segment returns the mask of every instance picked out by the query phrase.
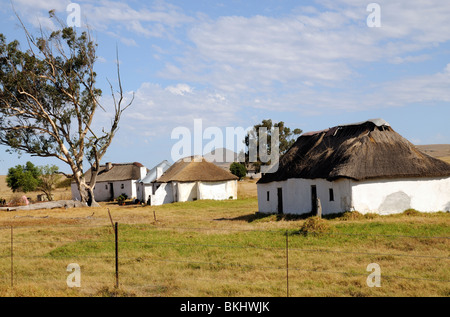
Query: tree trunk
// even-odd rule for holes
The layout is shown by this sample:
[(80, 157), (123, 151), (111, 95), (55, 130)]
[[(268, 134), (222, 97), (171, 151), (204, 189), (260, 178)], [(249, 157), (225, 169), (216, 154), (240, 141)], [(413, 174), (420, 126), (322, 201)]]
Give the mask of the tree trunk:
[(46, 196), (48, 201), (53, 201), (53, 197), (52, 192), (44, 191), (43, 189), (43, 191)]
[(75, 180), (77, 184), (77, 187), (79, 191), (80, 195), (80, 201), (90, 207), (96, 207), (100, 206), (95, 200), (93, 189), (93, 188), (88, 185), (83, 181), (85, 180), (78, 180), (80, 181)]
[(88, 187), (87, 191), (88, 195), (88, 199), (87, 202), (88, 206), (93, 207), (98, 207), (100, 206), (95, 200), (93, 189), (92, 187)]

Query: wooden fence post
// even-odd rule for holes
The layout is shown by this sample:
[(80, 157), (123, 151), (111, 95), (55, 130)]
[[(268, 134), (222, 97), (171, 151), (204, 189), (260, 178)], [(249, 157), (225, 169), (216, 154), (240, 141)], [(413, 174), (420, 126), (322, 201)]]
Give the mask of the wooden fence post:
[(15, 286), (14, 285), (13, 279), (14, 275), (13, 266), (13, 226), (11, 226), (11, 243), (10, 248), (11, 264), (11, 287)]
[(289, 296), (289, 260), (288, 243), (289, 243), (288, 238), (288, 231), (286, 231), (286, 293), (288, 298)]
[(116, 221), (115, 226), (115, 269), (116, 283), (115, 287), (118, 288), (119, 286), (119, 266), (118, 259), (119, 261), (118, 252), (118, 224)]

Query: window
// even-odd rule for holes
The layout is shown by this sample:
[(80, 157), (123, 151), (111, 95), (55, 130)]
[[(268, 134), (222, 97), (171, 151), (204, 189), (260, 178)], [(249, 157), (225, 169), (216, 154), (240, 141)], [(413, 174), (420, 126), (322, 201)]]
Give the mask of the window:
[(105, 185), (105, 189), (108, 189), (108, 185)]
[(124, 189), (124, 184), (121, 184), (121, 189)]
[(267, 191), (267, 201), (270, 201), (270, 191)]
[(329, 199), (330, 201), (334, 201), (334, 192), (332, 188), (330, 188), (329, 191)]

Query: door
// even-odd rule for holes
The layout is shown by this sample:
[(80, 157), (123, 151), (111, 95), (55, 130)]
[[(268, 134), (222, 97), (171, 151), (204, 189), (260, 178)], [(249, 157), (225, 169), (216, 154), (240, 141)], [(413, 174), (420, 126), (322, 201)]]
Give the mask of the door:
[(316, 185), (312, 185), (311, 188), (311, 195), (312, 211), (311, 211), (313, 215), (316, 215), (317, 213), (317, 190)]
[(282, 188), (277, 188), (278, 207), (278, 214), (283, 214), (283, 201)]
[(114, 192), (113, 183), (108, 183), (110, 194), (110, 201), (113, 201), (114, 199)]

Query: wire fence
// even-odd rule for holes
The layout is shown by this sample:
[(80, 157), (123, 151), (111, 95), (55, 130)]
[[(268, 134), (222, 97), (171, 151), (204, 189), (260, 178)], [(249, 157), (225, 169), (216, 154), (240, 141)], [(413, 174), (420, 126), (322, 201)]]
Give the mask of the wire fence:
[[(276, 230), (245, 230), (233, 228), (205, 228), (133, 225), (113, 223), (107, 225), (77, 225), (26, 227), (0, 227), (0, 287), (13, 288), (30, 286), (66, 291), (70, 288), (83, 289), (88, 293), (123, 290), (127, 294), (150, 296), (238, 296), (242, 295), (271, 296), (355, 296), (419, 294), (421, 287), (427, 295), (450, 296), (450, 275), (449, 266), (450, 236), (430, 236), (379, 234), (325, 233), (310, 237), (300, 235), (294, 231)], [(368, 264), (378, 264), (382, 271), (368, 270)], [(67, 267), (72, 263), (79, 265), (78, 271)], [(371, 283), (381, 277), (383, 284)]]

